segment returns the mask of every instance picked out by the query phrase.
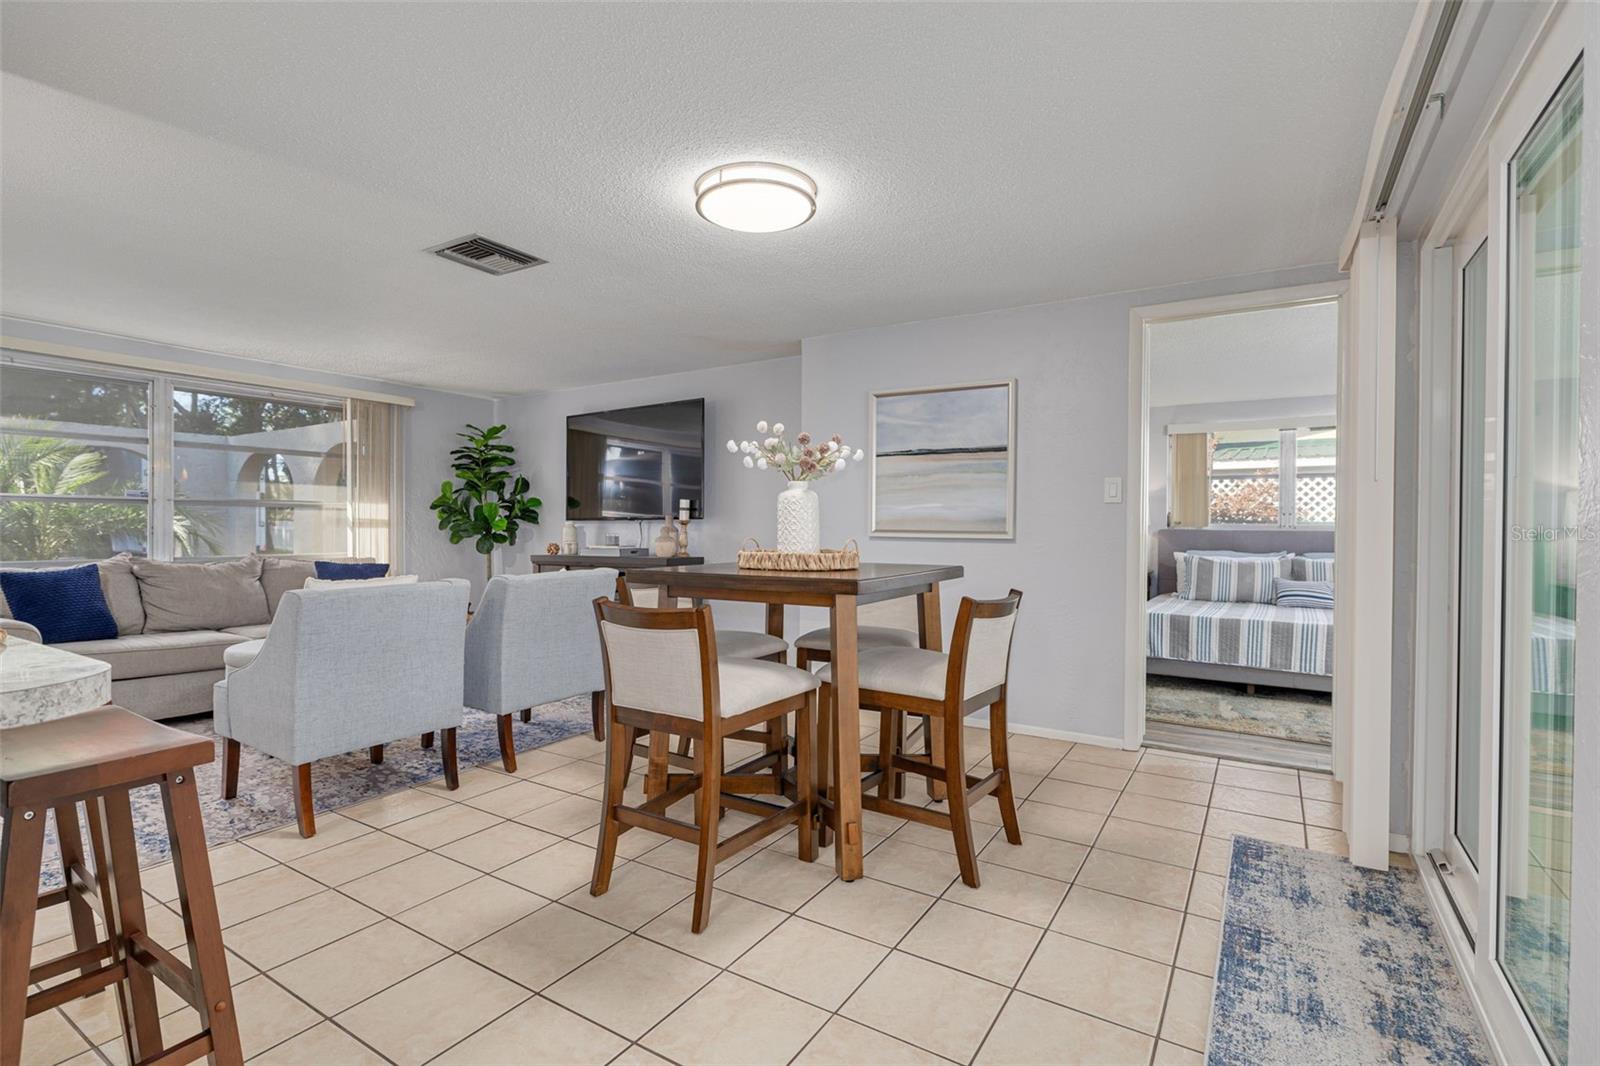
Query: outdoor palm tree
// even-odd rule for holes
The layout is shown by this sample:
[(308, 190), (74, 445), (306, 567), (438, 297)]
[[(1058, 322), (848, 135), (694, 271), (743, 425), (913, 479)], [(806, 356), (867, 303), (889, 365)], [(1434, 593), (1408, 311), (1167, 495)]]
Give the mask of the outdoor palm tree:
[[(104, 457), (98, 452), (61, 438), (0, 435), (0, 493), (56, 499), (6, 499), (0, 502), (0, 557), (9, 560), (46, 560), (93, 557), (109, 554), (113, 538), (122, 535), (144, 538), (147, 520), (145, 504), (76, 500), (83, 495), (115, 495), (124, 491), (124, 486), (103, 484), (107, 478)], [(173, 527), (180, 554), (214, 554), (217, 546), (200, 523), (188, 516), (179, 516)]]

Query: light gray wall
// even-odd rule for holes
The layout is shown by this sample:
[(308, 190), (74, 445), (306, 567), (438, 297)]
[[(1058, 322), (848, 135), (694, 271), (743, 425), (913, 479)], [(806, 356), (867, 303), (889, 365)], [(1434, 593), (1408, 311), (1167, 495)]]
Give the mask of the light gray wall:
[[(542, 553), (547, 542), (560, 542), (565, 510), (565, 436), (567, 415), (683, 399), (706, 398), (706, 444), (705, 519), (691, 524), (690, 551), (711, 561), (731, 561), (746, 536), (771, 544), (774, 538), (775, 499), (784, 484), (776, 473), (746, 470), (737, 457), (722, 450), (725, 440), (753, 438), (757, 420), (781, 421), (793, 432), (801, 428), (800, 357), (785, 358), (574, 389), (535, 393), (502, 401), (499, 411), (535, 493), (546, 502), (540, 525), (527, 530), (515, 548), (504, 552), (508, 572), (529, 572), (531, 553)], [(759, 606), (714, 604), (719, 624), (760, 629), (765, 621)], [(622, 544), (640, 544), (639, 522), (581, 522), (593, 544), (603, 532), (617, 533)], [(662, 521), (645, 522), (643, 544), (649, 545)], [(835, 487), (824, 484), (820, 489), (825, 515)]]
[(231, 372), (258, 375), (279, 372), (292, 379), (338, 387), (372, 390), (415, 399), (416, 405), (402, 414), (404, 453), (402, 514), (404, 523), (404, 568), (424, 578), (463, 577), (474, 582), (474, 599), (483, 584), (483, 562), (468, 544), (451, 546), (426, 505), (437, 495), (440, 482), (449, 474), (449, 452), (456, 442), (453, 434), (466, 423), (486, 424), (494, 417), (494, 400), (307, 370), (286, 371), (274, 364), (153, 342), (8, 318), (0, 319), (7, 336), (175, 362), (192, 368), (197, 376), (226, 379)]
[(1126, 530), (1125, 505), (1102, 504), (1102, 478), (1134, 475), (1128, 467), (1128, 376), (1129, 312), (1136, 306), (1333, 280), (1340, 276), (1330, 264), (806, 339), (802, 347), (802, 394), (807, 429), (864, 443), (868, 438), (868, 396), (871, 391), (1014, 378), (1018, 381), (1016, 537), (1007, 541), (868, 538), (868, 480), (851, 472), (823, 489), (823, 540), (832, 544), (856, 536), (871, 559), (962, 563), (967, 575), (947, 590), (944, 618), (948, 631), (959, 595), (995, 596), (1014, 586), (1027, 593), (1013, 657), (1011, 720), (1017, 724), (1101, 738), (1116, 744), (1122, 741)]

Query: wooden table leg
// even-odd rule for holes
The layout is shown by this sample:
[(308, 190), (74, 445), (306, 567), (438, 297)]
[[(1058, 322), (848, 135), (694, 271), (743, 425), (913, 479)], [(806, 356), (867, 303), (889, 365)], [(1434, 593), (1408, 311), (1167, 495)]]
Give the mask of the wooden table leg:
[[(933, 584), (928, 592), (918, 595), (919, 644), (926, 650), (942, 651), (942, 627), (940, 611), (940, 597), (938, 584)], [(944, 722), (935, 716), (923, 720), (935, 765), (943, 767), (944, 751)], [(928, 782), (929, 797), (937, 802), (946, 799), (946, 787), (943, 780), (929, 777)]]
[(830, 616), (832, 673), (834, 766), (838, 768), (835, 793), (836, 847), (836, 871), (845, 882), (859, 879), (863, 874), (860, 719), (857, 640), (857, 600), (855, 596), (841, 595), (835, 597)]
[(653, 798), (665, 791), (670, 770), (668, 760), (670, 735), (658, 730), (652, 730), (648, 736), (648, 759), (645, 780), (645, 794), (647, 798)]
[[(766, 751), (777, 755), (777, 775), (781, 778), (786, 768), (788, 744), (787, 716), (783, 716), (768, 722)], [(765, 607), (765, 630), (768, 635), (784, 639), (784, 605), (780, 603), (767, 603)], [(787, 649), (782, 660), (787, 663)]]

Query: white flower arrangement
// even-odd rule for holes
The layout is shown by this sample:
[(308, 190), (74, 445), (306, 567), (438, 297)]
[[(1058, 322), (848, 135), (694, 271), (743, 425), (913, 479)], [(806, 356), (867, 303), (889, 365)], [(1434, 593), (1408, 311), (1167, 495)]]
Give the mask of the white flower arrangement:
[(727, 441), (726, 448), (730, 454), (743, 455), (742, 463), (747, 469), (776, 470), (786, 481), (813, 481), (846, 469), (849, 461), (861, 462), (865, 453), (859, 449), (852, 451), (840, 435), (836, 435), (820, 444), (814, 444), (812, 436), (805, 432), (799, 433), (792, 445), (784, 436), (783, 423), (769, 424), (763, 420), (756, 423), (756, 432), (763, 437), (757, 441)]

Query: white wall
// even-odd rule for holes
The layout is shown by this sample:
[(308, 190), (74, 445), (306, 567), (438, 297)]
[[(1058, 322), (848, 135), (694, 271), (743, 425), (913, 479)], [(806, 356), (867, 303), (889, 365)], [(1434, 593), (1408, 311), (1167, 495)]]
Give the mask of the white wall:
[(1323, 265), (806, 339), (801, 354), (804, 422), (813, 433), (841, 433), (854, 442), (868, 440), (868, 394), (874, 390), (1016, 378), (1018, 385), (1016, 538), (1008, 541), (869, 539), (868, 482), (849, 473), (823, 490), (823, 540), (832, 544), (855, 536), (870, 559), (961, 563), (967, 576), (947, 589), (946, 630), (960, 595), (995, 596), (1014, 586), (1027, 594), (1013, 657), (1011, 720), (1020, 725), (1122, 741), (1126, 530), (1124, 506), (1101, 503), (1103, 477), (1129, 477), (1127, 443), (1129, 309), (1135, 306), (1334, 280), (1335, 268)]
[[(801, 428), (800, 358), (786, 358), (566, 390), (535, 393), (502, 401), (499, 418), (507, 424), (524, 473), (532, 480), (533, 492), (545, 501), (540, 525), (526, 530), (515, 548), (504, 551), (506, 571), (524, 573), (531, 569), (529, 554), (542, 553), (547, 542), (560, 541), (565, 512), (565, 436), (567, 415), (681, 399), (706, 398), (706, 519), (691, 524), (690, 551), (711, 561), (732, 561), (742, 539), (753, 536), (767, 544), (773, 543), (776, 494), (785, 486), (776, 473), (745, 470), (738, 458), (722, 450), (725, 440), (752, 438), (757, 420), (782, 421), (793, 431)], [(714, 604), (719, 624), (761, 629), (765, 621), (761, 608), (746, 605)], [(602, 532), (617, 533), (622, 544), (639, 544), (639, 522), (580, 522), (594, 543)], [(643, 544), (649, 545), (662, 521), (645, 522)], [(825, 515), (835, 488), (825, 485), (820, 488)]]
[(222, 354), (5, 317), (0, 322), (6, 336), (181, 363), (193, 367), (196, 376), (226, 378), (230, 372), (255, 375), (278, 373), (298, 381), (325, 383), (333, 387), (364, 389), (413, 398), (417, 404), (402, 415), (404, 442), (404, 491), (401, 509), (404, 521), (404, 569), (426, 579), (459, 576), (474, 581), (474, 600), (483, 582), (484, 563), (469, 544), (451, 545), (426, 505), (437, 495), (440, 482), (449, 474), (449, 450), (456, 444), (454, 433), (469, 421), (483, 426), (493, 420), (495, 404), (491, 399), (436, 391), (309, 370), (286, 370), (276, 365)]

